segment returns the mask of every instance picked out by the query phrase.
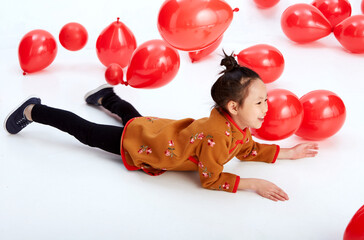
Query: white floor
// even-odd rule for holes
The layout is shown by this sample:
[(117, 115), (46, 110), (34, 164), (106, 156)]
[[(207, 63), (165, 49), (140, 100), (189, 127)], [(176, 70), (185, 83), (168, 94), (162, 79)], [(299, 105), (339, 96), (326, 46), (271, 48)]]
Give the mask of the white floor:
[[(288, 89), (300, 97), (311, 90), (324, 89), (335, 92), (343, 99), (347, 109), (347, 118), (344, 126), (335, 136), (319, 142), (320, 152), (316, 158), (292, 161), (284, 160), (272, 165), (260, 163), (242, 163), (235, 159), (226, 165), (225, 171), (236, 173), (243, 177), (263, 178), (274, 182), (289, 194), (290, 200), (286, 202), (272, 202), (251, 192), (240, 192), (233, 194), (201, 189), (197, 173), (168, 172), (161, 176), (152, 177), (140, 172), (130, 172), (126, 170), (119, 157), (80, 144), (70, 136), (49, 127), (32, 124), (18, 135), (10, 136), (4, 130), (0, 132), (0, 240), (29, 239), (207, 239), (342, 239), (345, 228), (353, 215), (364, 203), (364, 161), (362, 156), (364, 107), (362, 98), (364, 67), (364, 54), (352, 54), (345, 51), (332, 35), (318, 41), (304, 45), (295, 44), (286, 38), (280, 28), (280, 16), (283, 11), (298, 0), (281, 0), (277, 6), (267, 10), (257, 10), (252, 0), (228, 0), (232, 8), (239, 7), (241, 12), (236, 13), (219, 50), (203, 61), (192, 64), (186, 52), (180, 52), (181, 64), (177, 77), (167, 86), (153, 90), (135, 89), (123, 86), (116, 86), (117, 93), (134, 104), (142, 114), (175, 119), (189, 117), (197, 118), (208, 116), (212, 103), (209, 93), (211, 85), (218, 77), (221, 48), (237, 53), (247, 47), (260, 43), (271, 44), (281, 51), (286, 61), (285, 70), (280, 78), (267, 87)], [(159, 8), (163, 1), (75, 1), (22, 1), (3, 3), (0, 12), (0, 119), (4, 120), (9, 111), (29, 95), (39, 95), (45, 104), (70, 110), (89, 120), (100, 123), (120, 125), (118, 121), (96, 108), (87, 106), (83, 99), (84, 93), (105, 82), (103, 76), (105, 68), (96, 58), (95, 45), (97, 37), (104, 28), (118, 17), (133, 31), (139, 44), (151, 39), (160, 38), (156, 23)], [(43, 71), (23, 76), (17, 58), (17, 47), (22, 36), (30, 30), (41, 29), (47, 30), (57, 37), (62, 26), (72, 20), (83, 24), (89, 32), (89, 40), (86, 48), (76, 52), (67, 51), (59, 44), (58, 54), (52, 65)], [(277, 143), (284, 147), (289, 147), (305, 140), (293, 136)], [(352, 0), (353, 14), (360, 14), (360, 0)]]

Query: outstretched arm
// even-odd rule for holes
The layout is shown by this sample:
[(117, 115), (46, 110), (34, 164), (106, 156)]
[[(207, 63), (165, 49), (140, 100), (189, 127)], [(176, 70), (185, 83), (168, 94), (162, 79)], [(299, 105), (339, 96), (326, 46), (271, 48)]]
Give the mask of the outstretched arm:
[(314, 157), (317, 155), (318, 151), (317, 150), (319, 149), (317, 143), (302, 143), (290, 148), (281, 148), (279, 153), (277, 159), (291, 159), (291, 160), (309, 157)]

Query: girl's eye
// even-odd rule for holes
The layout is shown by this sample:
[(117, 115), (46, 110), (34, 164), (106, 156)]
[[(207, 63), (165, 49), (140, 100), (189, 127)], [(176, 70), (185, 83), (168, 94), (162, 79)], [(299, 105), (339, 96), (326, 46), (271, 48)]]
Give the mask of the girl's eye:
[(262, 102), (258, 102), (257, 105), (260, 105), (261, 103)]
[(265, 99), (265, 101), (266, 103), (268, 99)]

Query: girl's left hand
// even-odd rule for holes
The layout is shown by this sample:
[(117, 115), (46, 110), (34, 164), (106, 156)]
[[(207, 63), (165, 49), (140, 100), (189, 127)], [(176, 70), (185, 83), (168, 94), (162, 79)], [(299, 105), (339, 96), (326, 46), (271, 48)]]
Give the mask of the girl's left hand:
[(289, 149), (290, 154), (289, 159), (297, 159), (309, 157), (314, 157), (317, 155), (318, 151), (317, 151), (319, 148), (317, 143), (301, 143)]

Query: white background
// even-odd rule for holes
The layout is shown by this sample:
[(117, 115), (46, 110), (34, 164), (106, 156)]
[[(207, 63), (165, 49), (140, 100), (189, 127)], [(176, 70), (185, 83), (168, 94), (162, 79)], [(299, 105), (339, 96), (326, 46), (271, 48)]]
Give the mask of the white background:
[[(186, 52), (180, 52), (181, 64), (178, 74), (171, 83), (159, 89), (149, 90), (118, 86), (114, 89), (120, 96), (132, 102), (142, 114), (176, 119), (188, 117), (198, 118), (208, 116), (213, 103), (210, 96), (210, 88), (222, 69), (219, 65), (223, 48), (228, 52), (238, 52), (253, 45), (263, 43), (273, 45), (281, 51), (285, 59), (285, 69), (281, 77), (267, 88), (283, 88), (291, 91), (299, 97), (312, 90), (323, 89), (333, 91), (343, 99), (347, 109), (347, 117), (343, 128), (333, 137), (319, 142), (320, 150), (316, 158), (291, 161), (283, 159), (272, 165), (261, 163), (241, 163), (235, 158), (226, 165), (225, 171), (235, 173), (243, 177), (263, 178), (274, 182), (288, 193), (290, 200), (285, 202), (272, 202), (254, 193), (241, 191), (235, 194), (206, 190), (201, 187), (197, 173), (169, 172), (157, 177), (152, 177), (140, 172), (128, 172), (118, 156), (84, 146), (68, 135), (47, 126), (32, 124), (17, 135), (11, 136), (4, 131), (0, 131), (0, 240), (25, 239), (268, 239), (341, 239), (348, 223), (353, 215), (364, 203), (364, 160), (362, 156), (364, 110), (362, 104), (364, 64), (363, 54), (352, 54), (344, 50), (332, 34), (316, 42), (300, 45), (288, 40), (280, 28), (280, 16), (287, 7), (300, 1), (282, 0), (274, 7), (266, 10), (257, 9), (252, 0), (227, 0), (232, 8), (240, 8), (226, 32), (220, 48), (208, 58), (196, 63), (191, 63)], [(139, 44), (151, 39), (161, 38), (157, 28), (157, 15), (163, 0), (111, 1), (70, 1), (19, 0), (3, 2), (0, 12), (0, 117), (2, 122), (10, 111), (29, 95), (39, 95), (44, 104), (70, 110), (91, 121), (108, 124), (121, 125), (118, 121), (98, 109), (85, 105), (83, 98), (85, 93), (105, 82), (104, 75), (105, 68), (97, 59), (95, 46), (96, 40), (101, 31), (118, 17), (132, 30)], [(23, 76), (18, 61), (17, 50), (21, 37), (33, 29), (45, 29), (57, 37), (62, 26), (69, 22), (79, 22), (88, 30), (89, 40), (85, 48), (76, 52), (70, 52), (58, 44), (58, 53), (54, 62), (43, 71)], [(305, 140), (293, 136), (277, 143), (284, 147), (290, 147)], [(361, 13), (359, 0), (351, 0), (353, 15)]]

